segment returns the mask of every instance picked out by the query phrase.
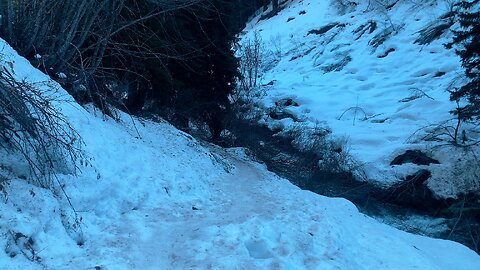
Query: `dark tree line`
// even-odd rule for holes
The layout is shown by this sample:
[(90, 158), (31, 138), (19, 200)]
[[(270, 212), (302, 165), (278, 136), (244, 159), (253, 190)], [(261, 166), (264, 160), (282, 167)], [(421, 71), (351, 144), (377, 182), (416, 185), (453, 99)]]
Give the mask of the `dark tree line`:
[(480, 120), (480, 0), (471, 0), (467, 1), (462, 1), (458, 4), (460, 7), (460, 14), (459, 14), (461, 30), (456, 32), (453, 43), (457, 43), (461, 45), (461, 49), (457, 50), (457, 54), (462, 58), (462, 65), (465, 69), (465, 74), (469, 81), (468, 83), (458, 89), (451, 92), (451, 100), (459, 102), (465, 99), (466, 103), (460, 106), (454, 113), (458, 116), (460, 120), (466, 121), (473, 120)]
[(199, 120), (207, 123), (214, 139), (218, 137), (222, 128), (223, 116), (229, 108), (228, 95), (234, 89), (239, 66), (232, 50), (236, 34), (241, 31), (249, 17), (259, 8), (267, 8), (270, 3), (276, 8), (279, 1), (257, 0), (141, 0), (0, 0), (1, 23), (0, 34), (20, 53), (61, 83), (80, 103), (92, 102), (106, 113), (110, 114), (109, 105), (113, 105), (133, 113), (151, 112), (160, 114), (181, 127), (187, 127), (190, 120)]

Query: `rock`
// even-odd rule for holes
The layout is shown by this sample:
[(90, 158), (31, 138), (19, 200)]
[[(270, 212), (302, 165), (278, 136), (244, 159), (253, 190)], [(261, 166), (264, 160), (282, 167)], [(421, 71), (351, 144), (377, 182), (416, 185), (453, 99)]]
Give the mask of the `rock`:
[(276, 80), (273, 80), (271, 81), (266, 84), (262, 84), (261, 86), (270, 86), (274, 85), (274, 84)]
[(292, 99), (290, 98), (284, 98), (286, 99), (281, 99), (275, 102), (275, 105), (278, 106), (286, 107), (289, 106), (293, 106), (297, 107), (300, 105)]
[(311, 34), (322, 35), (326, 33), (335, 27), (336, 27), (340, 24), (336, 22), (335, 22), (327, 25), (323, 26), (318, 29), (313, 29), (308, 32), (307, 36)]
[(286, 118), (290, 118), (294, 120), (295, 122), (299, 120), (292, 114), (288, 112), (284, 112), (286, 111), (276, 109), (276, 110), (271, 111), (269, 114), (269, 116), (273, 119), (277, 120), (281, 120)]
[(421, 165), (440, 164), (440, 162), (439, 161), (427, 156), (426, 154), (421, 151), (417, 150), (408, 150), (403, 154), (398, 156), (389, 164), (392, 165), (401, 165), (407, 163), (411, 163), (419, 165)]

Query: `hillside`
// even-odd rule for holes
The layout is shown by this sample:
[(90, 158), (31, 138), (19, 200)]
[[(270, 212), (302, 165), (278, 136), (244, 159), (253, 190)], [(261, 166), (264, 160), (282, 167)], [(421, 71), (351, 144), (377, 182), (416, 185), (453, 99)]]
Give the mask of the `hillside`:
[[(453, 146), (452, 139), (457, 122), (454, 116), (449, 113), (457, 105), (449, 100), (449, 90), (465, 82), (460, 60), (453, 49), (446, 49), (444, 45), (452, 39), (452, 31), (458, 26), (452, 1), (330, 1), (294, 0), (283, 2), (280, 12), (273, 17), (267, 18), (268, 12), (260, 13), (252, 19), (240, 36), (243, 47), (256, 39), (262, 46), (258, 93), (248, 96), (258, 96), (251, 101), (263, 112), (254, 111), (259, 122), (282, 134), (293, 134), (301, 148), (312, 148), (308, 145), (319, 133), (325, 134), (343, 153), (347, 152), (353, 158), (344, 164), (344, 169), (354, 171), (358, 179), (370, 181), (383, 186), (390, 186), (423, 169), (428, 170), (432, 175), (426, 184), (437, 196), (447, 198), (480, 190), (479, 174), (480, 165), (476, 156), (478, 146), (466, 148)], [(409, 151), (422, 152), (434, 163), (412, 164), (412, 157), (396, 164), (393, 160)], [(480, 134), (478, 128), (464, 124), (460, 126), (459, 133), (465, 132), (466, 144), (477, 142)]]
[[(261, 165), (250, 160), (242, 149), (223, 149), (202, 143), (162, 121), (155, 122), (131, 117), (121, 112), (117, 121), (102, 115), (92, 107), (82, 108), (62, 89), (48, 77), (33, 67), (2, 41), (2, 68), (11, 72), (18, 81), (23, 80), (42, 88), (45, 94), (57, 97), (54, 106), (63, 113), (84, 141), (84, 157), (78, 161), (80, 169), (76, 175), (57, 171), (57, 180), (49, 190), (28, 183), (33, 179), (18, 153), (1, 151), (0, 170), (2, 175), (0, 213), (0, 269), (7, 269), (315, 269), (475, 269), (480, 263), (480, 257), (473, 251), (455, 242), (433, 239), (403, 232), (378, 222), (362, 214), (349, 202), (340, 198), (327, 198), (298, 188), (269, 172)], [(60, 191), (64, 189), (68, 197)]]

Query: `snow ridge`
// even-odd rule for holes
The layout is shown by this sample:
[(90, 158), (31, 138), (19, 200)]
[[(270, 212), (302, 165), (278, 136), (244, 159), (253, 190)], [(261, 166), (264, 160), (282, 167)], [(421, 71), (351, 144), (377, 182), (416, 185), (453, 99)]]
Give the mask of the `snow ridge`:
[[(469, 167), (463, 167), (470, 172), (461, 173), (464, 160), (474, 161), (474, 156), (454, 147), (448, 146), (450, 138), (444, 135), (456, 124), (454, 117), (449, 113), (456, 105), (449, 100), (448, 90), (464, 82), (463, 72), (460, 61), (454, 50), (447, 50), (444, 45), (451, 39), (455, 21), (448, 1), (338, 1), (288, 0), (278, 15), (263, 21), (260, 15), (252, 19), (240, 36), (244, 42), (258, 35), (264, 44), (263, 69), (261, 76), (261, 90), (266, 92), (266, 96), (257, 101), (268, 112), (276, 109), (278, 100), (291, 99), (300, 106), (285, 109), (292, 117), (279, 120), (272, 119), (267, 112), (261, 122), (275, 129), (288, 130), (321, 126), (332, 130), (337, 139), (349, 141), (345, 147), (356, 160), (361, 163), (366, 180), (389, 186), (421, 169), (429, 169), (433, 174), (427, 185), (440, 197), (456, 197), (458, 193), (479, 190), (480, 183)], [(389, 162), (407, 150), (422, 150), (442, 163), (426, 167), (409, 164), (392, 167)], [(460, 130), (465, 130), (474, 142), (479, 130), (470, 130), (468, 125), (462, 125)], [(380, 5), (384, 2), (392, 5)]]

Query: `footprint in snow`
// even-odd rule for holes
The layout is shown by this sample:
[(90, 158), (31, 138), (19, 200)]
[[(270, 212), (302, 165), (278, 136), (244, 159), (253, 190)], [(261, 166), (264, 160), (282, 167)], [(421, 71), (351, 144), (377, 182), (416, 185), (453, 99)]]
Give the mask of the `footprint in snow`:
[(251, 241), (246, 243), (245, 245), (248, 251), (250, 256), (255, 259), (265, 259), (272, 258), (273, 256), (269, 249), (270, 249), (265, 241), (261, 240), (253, 240)]

